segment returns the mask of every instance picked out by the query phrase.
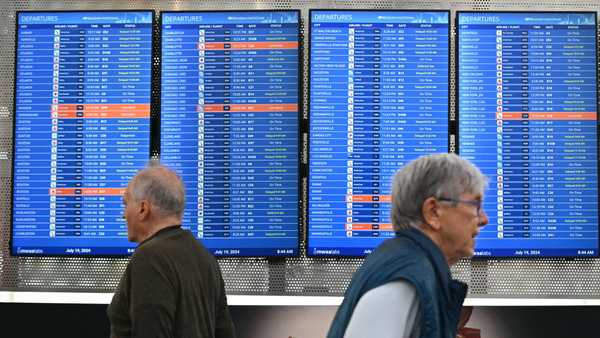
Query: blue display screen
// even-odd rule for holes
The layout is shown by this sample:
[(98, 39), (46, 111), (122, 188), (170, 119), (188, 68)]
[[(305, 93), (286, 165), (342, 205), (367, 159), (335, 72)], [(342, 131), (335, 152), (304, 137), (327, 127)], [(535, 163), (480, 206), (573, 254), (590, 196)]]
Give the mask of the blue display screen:
[(598, 221), (597, 70), (596, 13), (493, 13), (458, 12), (457, 16), (458, 24), (458, 85), (459, 151), (461, 155), (477, 164), (491, 181), (484, 205), (490, 221), (477, 238), (476, 256), (558, 256), (577, 257), (598, 255)]
[(308, 214), (308, 255), (323, 256), (361, 256), (369, 253), (383, 240), (394, 235), (389, 216), (391, 179), (396, 170), (408, 162), (424, 154), (448, 152), (449, 54), (449, 13), (445, 11), (347, 11), (313, 10), (310, 14), (310, 76)]
[(252, 11), (246, 12), (162, 12), (161, 119), (161, 161), (176, 170), (185, 181), (187, 203), (183, 223), (215, 256), (289, 256), (298, 254), (299, 204), (299, 11)]
[(150, 132), (150, 100), (152, 33), (152, 11), (97, 12), (18, 12), (17, 24), (16, 71), (14, 140), (12, 226), (11, 251), (17, 255), (124, 255), (133, 251), (133, 245), (128, 242), (125, 222), (122, 218), (122, 195), (129, 180), (138, 169), (144, 167), (149, 158)]

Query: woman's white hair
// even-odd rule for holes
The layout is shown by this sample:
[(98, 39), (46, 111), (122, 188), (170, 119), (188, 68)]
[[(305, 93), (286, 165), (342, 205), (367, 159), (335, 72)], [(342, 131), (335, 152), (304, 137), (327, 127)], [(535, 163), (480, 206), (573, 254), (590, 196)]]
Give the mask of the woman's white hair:
[(444, 153), (424, 156), (412, 161), (403, 167), (396, 173), (392, 183), (391, 210), (391, 219), (393, 226), (396, 231), (413, 227), (417, 227), (423, 222), (422, 207), (425, 200), (430, 197), (441, 198), (456, 198), (465, 193), (482, 194), (487, 185), (487, 179), (476, 166), (467, 160), (455, 154)]

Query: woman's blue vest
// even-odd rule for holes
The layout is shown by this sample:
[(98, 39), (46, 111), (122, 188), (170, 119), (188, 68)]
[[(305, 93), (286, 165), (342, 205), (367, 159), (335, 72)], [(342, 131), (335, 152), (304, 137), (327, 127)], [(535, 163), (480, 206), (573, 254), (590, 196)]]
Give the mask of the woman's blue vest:
[(439, 247), (430, 239), (420, 231), (416, 229), (410, 229), (397, 232), (396, 237), (386, 240), (372, 253), (365, 260), (362, 266), (355, 274), (345, 294), (344, 301), (338, 310), (326, 338), (342, 338), (351, 317), (353, 311), (361, 296), (370, 290), (390, 282), (401, 279), (405, 280), (414, 285), (419, 298), (421, 311), (420, 334), (420, 338), (455, 338), (461, 309), (467, 290), (467, 285), (456, 280), (452, 280), (448, 264)]

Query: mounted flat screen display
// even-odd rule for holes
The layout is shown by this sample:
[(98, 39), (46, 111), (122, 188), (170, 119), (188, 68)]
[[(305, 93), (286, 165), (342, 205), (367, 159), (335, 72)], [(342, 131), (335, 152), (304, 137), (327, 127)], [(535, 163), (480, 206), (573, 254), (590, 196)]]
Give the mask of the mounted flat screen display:
[(458, 85), (459, 153), (479, 166), (491, 181), (484, 205), (490, 221), (477, 238), (476, 256), (500, 256), (519, 257), (548, 256), (581, 257), (598, 255), (598, 130), (596, 13), (529, 12), (459, 12), (457, 16), (458, 38)]
[(310, 72), (308, 214), (308, 256), (362, 256), (368, 254), (385, 239), (395, 235), (390, 220), (390, 184), (395, 171), (411, 160), (426, 154), (448, 152), (449, 72), (449, 11), (351, 11), (311, 10), (310, 15)]
[(131, 177), (148, 162), (150, 150), (150, 108), (153, 11), (101, 11), (97, 12), (18, 12), (16, 34), (15, 99), (11, 252), (17, 255), (125, 255), (132, 252), (134, 245), (128, 242), (126, 226), (122, 216), (122, 195)]
[(236, 11), (232, 12), (163, 12), (161, 17), (162, 41), (161, 90), (161, 161), (176, 170), (185, 182), (187, 203), (183, 223), (215, 256), (292, 256), (298, 254), (299, 210), (299, 11)]

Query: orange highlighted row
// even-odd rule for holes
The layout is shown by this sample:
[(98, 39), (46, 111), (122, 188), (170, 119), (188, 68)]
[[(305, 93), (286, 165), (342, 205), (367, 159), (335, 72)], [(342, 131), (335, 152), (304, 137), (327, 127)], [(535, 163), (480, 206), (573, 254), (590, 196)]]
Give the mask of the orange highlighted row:
[(120, 196), (124, 195), (126, 188), (50, 188), (48, 193), (52, 196), (67, 196), (90, 195), (115, 196)]
[(597, 112), (511, 112), (509, 113), (505, 112), (501, 114), (503, 120), (597, 120)]
[(385, 202), (389, 203), (391, 200), (391, 196), (389, 195), (346, 195), (346, 202), (370, 202), (368, 203), (375, 202)]
[(284, 42), (229, 42), (221, 43), (223, 42), (200, 43), (197, 44), (197, 49), (213, 50), (236, 49), (252, 50), (273, 49), (297, 49), (299, 44), (297, 41), (288, 41)]
[(150, 118), (150, 104), (67, 104), (51, 105), (51, 117), (54, 118)]
[[(345, 229), (348, 230), (384, 230), (389, 231), (393, 230), (393, 227), (391, 223), (346, 223), (345, 225)], [(374, 225), (377, 224), (377, 225), (375, 229)]]
[(258, 112), (262, 111), (269, 112), (275, 111), (280, 112), (298, 112), (298, 104), (236, 104), (224, 105), (212, 104), (208, 104), (203, 106), (197, 106), (197, 111), (202, 111), (202, 109), (206, 112)]

